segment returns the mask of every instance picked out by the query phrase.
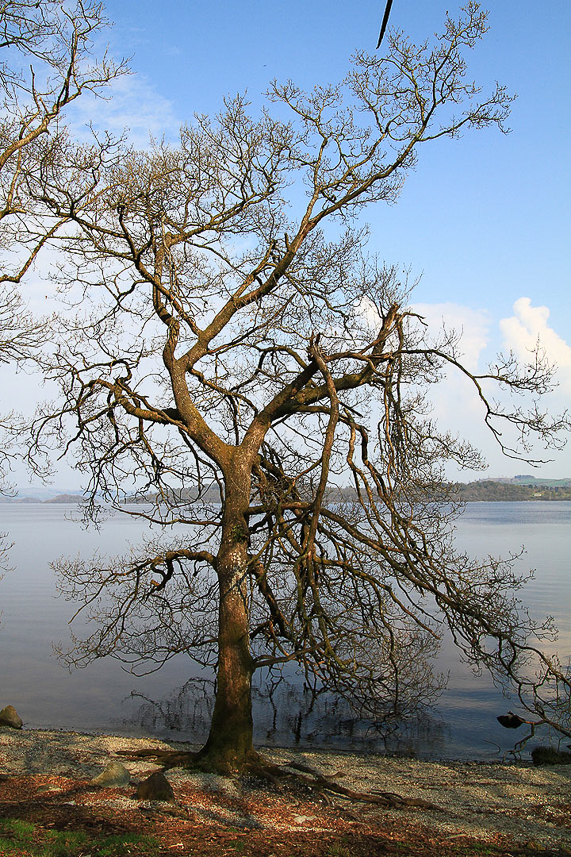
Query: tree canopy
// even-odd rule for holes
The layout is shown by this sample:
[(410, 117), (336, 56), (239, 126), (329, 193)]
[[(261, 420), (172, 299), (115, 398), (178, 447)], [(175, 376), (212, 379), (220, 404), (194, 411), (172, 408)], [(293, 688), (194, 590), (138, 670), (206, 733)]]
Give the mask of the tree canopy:
[[(47, 336), (45, 322), (32, 316), (20, 291), (19, 286), (45, 246), (67, 220), (55, 214), (33, 190), (51, 159), (51, 152), (62, 134), (61, 121), (67, 107), (85, 92), (98, 93), (117, 76), (125, 71), (125, 64), (116, 64), (104, 56), (98, 60), (93, 57), (93, 38), (107, 25), (100, 3), (90, 0), (66, 3), (61, 0), (6, 0), (0, 10), (0, 289), (0, 363), (28, 361)], [(5, 440), (0, 455), (2, 486), (9, 462)], [(10, 418), (3, 417), (3, 424), (10, 425)]]
[[(148, 667), (181, 652), (217, 668), (216, 698), (210, 736), (198, 760), (222, 769), (256, 762), (252, 741), (251, 682), (253, 671), (297, 662), (310, 682), (342, 694), (363, 714), (402, 713), (426, 699), (431, 679), (430, 656), (445, 626), (471, 662), (516, 687), (523, 705), (570, 732), (560, 707), (570, 687), (566, 670), (540, 652), (537, 642), (550, 628), (534, 624), (516, 597), (521, 584), (509, 560), (475, 560), (454, 550), (450, 524), (458, 507), (443, 475), (449, 461), (466, 468), (481, 466), (479, 452), (438, 425), (429, 408), (430, 389), (451, 369), (469, 378), (487, 424), (508, 455), (526, 456), (533, 437), (554, 444), (567, 422), (544, 414), (535, 401), (551, 384), (551, 372), (539, 349), (523, 367), (507, 354), (480, 375), (463, 366), (458, 336), (448, 332), (433, 340), (410, 306), (410, 285), (398, 267), (367, 253), (367, 231), (360, 218), (365, 206), (395, 201), (424, 144), (489, 126), (503, 130), (511, 99), (500, 85), (486, 96), (468, 79), (465, 55), (486, 32), (486, 17), (472, 1), (457, 21), (448, 17), (441, 36), (420, 46), (393, 32), (384, 58), (358, 52), (344, 82), (303, 92), (293, 82), (271, 84), (266, 109), (253, 118), (243, 97), (230, 98), (215, 118), (201, 115), (182, 129), (178, 145), (157, 141), (146, 151), (96, 144), (79, 149), (61, 138), (32, 192), (66, 228), (58, 240), (66, 256), (57, 276), (69, 309), (59, 317), (60, 338), (43, 369), (60, 387), (60, 401), (42, 406), (34, 423), (30, 460), (38, 470), (55, 442), (89, 478), (87, 515), (96, 520), (101, 502), (160, 523), (186, 525), (174, 542), (168, 535), (122, 559), (60, 562), (63, 589), (97, 620), (97, 631), (68, 655), (75, 664), (110, 655)], [(490, 392), (495, 386), (532, 399), (530, 408), (495, 403)], [(148, 505), (124, 505), (140, 496)]]

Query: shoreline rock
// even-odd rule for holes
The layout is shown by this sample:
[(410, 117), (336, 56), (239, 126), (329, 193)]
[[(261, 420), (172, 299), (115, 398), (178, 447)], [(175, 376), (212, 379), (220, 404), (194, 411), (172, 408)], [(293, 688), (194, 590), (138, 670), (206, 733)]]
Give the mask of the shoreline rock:
[(175, 798), (173, 789), (169, 782), (161, 771), (156, 771), (138, 785), (136, 796), (137, 800), (174, 802)]
[(23, 722), (13, 705), (9, 705), (0, 710), (0, 726), (7, 726), (13, 729), (21, 730), (23, 726)]
[(112, 761), (107, 764), (102, 772), (91, 780), (91, 784), (104, 788), (122, 787), (130, 784), (131, 778), (130, 773), (124, 765), (117, 761)]

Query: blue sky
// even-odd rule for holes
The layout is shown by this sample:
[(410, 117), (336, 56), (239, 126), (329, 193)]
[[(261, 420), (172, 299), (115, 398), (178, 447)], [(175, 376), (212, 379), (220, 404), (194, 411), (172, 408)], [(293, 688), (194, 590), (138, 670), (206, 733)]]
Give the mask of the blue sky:
[[(490, 14), (490, 33), (471, 56), (470, 72), (487, 90), (497, 79), (517, 95), (510, 123), (513, 132), (505, 137), (493, 129), (426, 147), (396, 207), (370, 209), (366, 217), (373, 226), (373, 242), (389, 259), (409, 264), (424, 277), (418, 291), (419, 300), (462, 301), (508, 315), (516, 298), (527, 294), (533, 302), (550, 300), (551, 314), (568, 334), (571, 314), (565, 286), (569, 281), (569, 172), (571, 3), (559, 1), (541, 5), (523, 0), (496, 0)], [(130, 54), (137, 78), (126, 85), (140, 90), (140, 116), (118, 116), (113, 121), (129, 120), (136, 136), (147, 138), (147, 128), (170, 135), (195, 112), (213, 113), (220, 108), (224, 95), (247, 91), (255, 109), (270, 79), (292, 79), (305, 88), (343, 78), (354, 48), (375, 48), (384, 1), (343, 4), (320, 0), (276, 2), (165, 2), (159, 6), (152, 0), (109, 0), (106, 7), (115, 24), (111, 39), (112, 52)], [(391, 23), (419, 40), (441, 28), (447, 8), (454, 14), (453, 0), (394, 0)], [(144, 122), (155, 107), (158, 123)]]
[[(548, 352), (560, 366), (560, 387), (549, 403), (557, 411), (571, 399), (571, 338), (569, 225), (571, 191), (569, 173), (571, 4), (566, 0), (542, 4), (528, 0), (492, 0), (488, 36), (469, 57), (469, 74), (488, 91), (497, 79), (516, 96), (507, 137), (494, 129), (470, 133), (456, 141), (437, 141), (422, 151), (416, 172), (410, 174), (397, 206), (377, 205), (365, 213), (371, 228), (370, 250), (378, 251), (388, 262), (410, 266), (413, 278), (422, 275), (414, 301), (435, 325), (443, 316), (465, 330), (467, 360), (481, 367), (498, 349), (510, 347), (522, 354), (539, 333)], [(340, 80), (349, 69), (349, 57), (356, 48), (375, 49), (385, 0), (347, 4), (300, 0), (196, 2), (192, 0), (107, 0), (107, 12), (115, 26), (107, 36), (113, 56), (131, 56), (133, 75), (120, 81), (111, 100), (79, 104), (73, 123), (95, 120), (95, 124), (120, 130), (127, 125), (135, 142), (146, 146), (150, 134), (175, 138), (180, 123), (191, 121), (194, 112), (214, 113), (221, 108), (224, 95), (247, 91), (254, 111), (260, 107), (269, 80), (290, 78), (303, 87)], [(484, 433), (474, 426), (479, 421), (463, 386), (452, 381), (437, 398), (438, 413), (485, 448), (490, 464), (488, 475), (512, 475), (530, 470), (527, 466), (503, 460)], [(418, 41), (441, 29), (447, 9), (455, 17), (458, 8), (452, 0), (394, 0), (390, 23)], [(545, 476), (571, 476), (571, 453), (569, 448), (540, 470)]]

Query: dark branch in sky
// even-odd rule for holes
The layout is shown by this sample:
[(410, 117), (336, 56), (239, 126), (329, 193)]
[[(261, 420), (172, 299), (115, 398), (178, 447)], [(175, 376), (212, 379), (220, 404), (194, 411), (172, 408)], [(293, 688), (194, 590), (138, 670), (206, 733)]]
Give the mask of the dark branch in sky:
[(392, 5), (393, 0), (387, 0), (380, 33), (378, 41), (376, 48), (378, 49), (380, 46), (384, 36), (388, 22)]

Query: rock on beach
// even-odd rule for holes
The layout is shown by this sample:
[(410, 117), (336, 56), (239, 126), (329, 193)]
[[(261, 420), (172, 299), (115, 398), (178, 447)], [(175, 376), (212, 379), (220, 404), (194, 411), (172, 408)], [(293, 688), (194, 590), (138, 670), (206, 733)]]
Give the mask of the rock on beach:
[(23, 722), (16, 710), (12, 705), (8, 705), (0, 711), (0, 726), (7, 726), (16, 729), (22, 729), (23, 725)]
[(162, 772), (157, 771), (144, 780), (138, 787), (136, 795), (137, 799), (142, 800), (152, 800), (173, 802), (175, 799), (172, 787)]
[(100, 774), (91, 780), (91, 784), (105, 788), (120, 787), (129, 785), (130, 781), (130, 773), (119, 761), (111, 761)]

